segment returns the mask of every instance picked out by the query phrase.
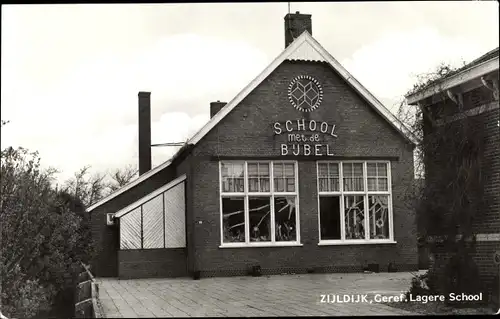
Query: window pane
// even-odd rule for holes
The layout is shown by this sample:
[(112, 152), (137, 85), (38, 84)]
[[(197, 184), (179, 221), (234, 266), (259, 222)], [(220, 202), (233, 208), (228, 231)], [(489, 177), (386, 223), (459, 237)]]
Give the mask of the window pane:
[(271, 224), (270, 213), (271, 209), (270, 204), (270, 198), (260, 197), (249, 197), (249, 207), (250, 229), (250, 241), (254, 242), (265, 241), (271, 241)]
[(369, 221), (370, 235), (370, 239), (389, 239), (389, 230), (388, 207), (388, 197), (384, 195), (376, 195), (374, 196), (369, 196), (369, 213), (370, 217)]
[(257, 177), (258, 175), (258, 164), (254, 163), (249, 163), (248, 166), (248, 174), (249, 178), (252, 177)]
[(363, 191), (364, 189), (364, 185), (363, 178), (361, 177), (359, 178), (344, 178), (344, 191)]
[(273, 172), (273, 177), (276, 178), (283, 177), (283, 164), (281, 163), (274, 163)]
[(340, 191), (339, 178), (339, 165), (336, 163), (330, 163), (329, 166), (329, 190), (332, 191)]
[(287, 178), (286, 181), (286, 192), (295, 192), (295, 179), (293, 178)]
[(367, 182), (368, 186), (368, 191), (375, 191), (379, 190), (377, 188), (377, 178), (368, 178)]
[(222, 191), (224, 192), (228, 192), (229, 190), (229, 181), (227, 177), (223, 177), (222, 180)]
[(354, 176), (359, 177), (363, 177), (363, 164), (361, 163), (354, 163), (353, 166), (354, 172)]
[(329, 183), (330, 181), (330, 191), (340, 191), (339, 183), (339, 179), (337, 178), (330, 178)]
[(275, 241), (296, 241), (297, 237), (296, 230), (296, 197), (275, 197), (274, 201), (275, 209)]
[(274, 181), (274, 191), (277, 192), (284, 192), (285, 190), (285, 182), (283, 178), (275, 178)]
[(378, 191), (388, 191), (388, 183), (387, 178), (379, 178), (378, 181)]
[(232, 167), (232, 176), (237, 177), (243, 178), (244, 176), (244, 164), (242, 163), (240, 164), (233, 164)]
[(336, 163), (330, 163), (329, 166), (329, 177), (339, 177), (339, 165)]
[(341, 239), (341, 227), (340, 204), (340, 197), (336, 196), (334, 197), (320, 197), (320, 220), (321, 240), (326, 240)]
[(353, 175), (353, 172), (352, 163), (343, 163), (343, 176), (345, 177), (349, 177)]
[(377, 175), (377, 164), (375, 163), (367, 163), (367, 176), (372, 177), (376, 177)]
[(378, 163), (377, 170), (378, 168), (378, 176), (387, 177), (387, 164), (383, 163)]
[(223, 224), (223, 243), (240, 242), (245, 242), (245, 233), (244, 210), (244, 197), (240, 197), (236, 198), (222, 198)]
[(234, 191), (237, 192), (244, 192), (244, 179), (242, 178), (235, 178), (234, 181)]
[(284, 175), (287, 177), (294, 177), (295, 175), (294, 164), (285, 164), (284, 171)]
[(319, 163), (318, 166), (318, 177), (327, 177), (328, 175), (328, 164), (324, 163)]
[(269, 165), (268, 163), (260, 163), (258, 168), (259, 170), (259, 176), (264, 177), (268, 177), (270, 176)]
[(325, 192), (329, 191), (328, 184), (328, 178), (320, 178), (319, 181), (319, 191), (321, 192)]
[(228, 177), (229, 175), (229, 166), (226, 164), (222, 163), (221, 168), (222, 171), (221, 172), (222, 177), (225, 178), (223, 177)]
[(225, 163), (221, 163), (222, 173), (222, 188), (223, 192), (243, 192), (244, 190), (243, 176), (244, 176), (243, 164)]
[(259, 190), (259, 179), (257, 178), (249, 178), (248, 185), (250, 193), (251, 192), (258, 192)]
[(364, 205), (364, 196), (345, 196), (345, 225), (346, 239), (365, 239), (365, 235), (364, 222), (365, 218)]
[(268, 178), (260, 178), (260, 191), (263, 192), (270, 192), (270, 179)]

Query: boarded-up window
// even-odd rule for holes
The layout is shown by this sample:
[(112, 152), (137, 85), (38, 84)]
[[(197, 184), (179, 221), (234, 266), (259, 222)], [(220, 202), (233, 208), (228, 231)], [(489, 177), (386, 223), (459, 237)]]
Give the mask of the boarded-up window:
[(120, 247), (122, 249), (140, 249), (142, 244), (141, 243), (141, 229), (142, 225), (141, 220), (141, 208), (139, 207), (125, 215), (120, 218), (120, 236), (121, 240)]
[(185, 227), (185, 191), (184, 182), (180, 182), (144, 202), (138, 202), (137, 205), (131, 205), (131, 210), (125, 213), (120, 216), (120, 249), (147, 249), (170, 248), (180, 248), (186, 246)]

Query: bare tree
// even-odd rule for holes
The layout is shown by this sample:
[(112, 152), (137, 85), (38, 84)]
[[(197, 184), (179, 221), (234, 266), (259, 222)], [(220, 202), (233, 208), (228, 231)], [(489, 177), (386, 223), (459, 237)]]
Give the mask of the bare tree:
[(91, 166), (85, 166), (75, 173), (73, 177), (65, 181), (61, 190), (78, 198), (83, 202), (86, 207), (89, 206), (122, 187), (128, 183), (137, 176), (138, 170), (130, 164), (126, 166), (115, 170), (111, 172), (103, 173), (91, 173)]
[(105, 195), (106, 188), (105, 179), (105, 175), (101, 173), (90, 174), (90, 166), (85, 166), (75, 173), (73, 178), (70, 179), (65, 182), (62, 190), (78, 198), (83, 202), (86, 207), (97, 201)]
[(123, 168), (114, 170), (113, 172), (109, 174), (111, 179), (111, 180), (108, 184), (108, 189), (110, 193), (115, 191), (130, 182), (133, 178), (137, 176), (138, 172), (137, 168), (131, 165), (128, 165)]

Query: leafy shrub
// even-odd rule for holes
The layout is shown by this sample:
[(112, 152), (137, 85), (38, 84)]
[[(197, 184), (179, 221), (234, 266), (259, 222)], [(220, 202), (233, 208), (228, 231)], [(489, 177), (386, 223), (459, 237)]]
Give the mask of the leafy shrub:
[(52, 186), (54, 170), (41, 170), (38, 153), (30, 153), (24, 149), (7, 148), (1, 152), (0, 207), (1, 232), (0, 237), (0, 282), (2, 289), (1, 299), (2, 312), (5, 316), (28, 318), (49, 310), (62, 292), (75, 285), (75, 280), (79, 270), (80, 261), (88, 261), (91, 256), (90, 231), (84, 208), (77, 199), (56, 190)]
[(434, 292), (430, 287), (434, 286), (431, 284), (429, 285), (430, 278), (432, 278), (428, 271), (427, 273), (414, 275), (412, 279), (410, 289), (406, 292), (406, 296), (408, 300), (410, 296), (410, 294), (413, 296), (421, 295), (419, 296), (426, 295), (430, 295), (434, 293)]

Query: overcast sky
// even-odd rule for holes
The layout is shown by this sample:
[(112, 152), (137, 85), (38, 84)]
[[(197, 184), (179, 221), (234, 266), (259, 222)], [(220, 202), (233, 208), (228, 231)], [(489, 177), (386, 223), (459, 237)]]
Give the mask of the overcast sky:
[[(39, 151), (43, 164), (55, 167), (62, 171), (61, 178), (65, 178), (84, 165), (92, 165), (94, 171), (103, 171), (130, 164), (137, 165), (137, 92), (152, 91), (152, 143), (185, 141), (209, 120), (209, 103), (216, 100), (229, 101), (273, 60), (284, 48), (284, 17), (288, 10), (288, 3), (218, 4), (11, 5), (2, 7), (1, 118), (11, 122), (2, 129), (1, 146), (20, 146)], [(415, 75), (433, 70), (441, 61), (457, 65), (464, 61), (469, 61), (498, 46), (498, 1), (430, 2), (407, 2), (291, 3), (291, 11), (312, 14), (313, 36), (370, 91), (391, 109), (415, 82)], [(167, 160), (176, 148), (153, 148), (153, 167)]]

